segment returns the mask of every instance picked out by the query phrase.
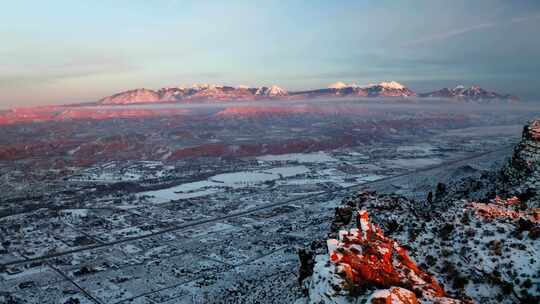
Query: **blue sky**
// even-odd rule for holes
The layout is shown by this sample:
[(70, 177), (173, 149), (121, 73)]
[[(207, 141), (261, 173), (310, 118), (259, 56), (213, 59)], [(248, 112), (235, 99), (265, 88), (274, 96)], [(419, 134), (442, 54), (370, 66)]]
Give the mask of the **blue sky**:
[(137, 87), (155, 88), (200, 82), (250, 85), (277, 84), (291, 90), (325, 87), (335, 81), (366, 83), (387, 80), (399, 81), (419, 91), (460, 84), (475, 84), (531, 98), (540, 97), (540, 1), (467, 0), (369, 1), (266, 1), (98, 0), (86, 1), (70, 0), (36, 1), (20, 0), (3, 4), (0, 13), (0, 107), (91, 101), (116, 92)]

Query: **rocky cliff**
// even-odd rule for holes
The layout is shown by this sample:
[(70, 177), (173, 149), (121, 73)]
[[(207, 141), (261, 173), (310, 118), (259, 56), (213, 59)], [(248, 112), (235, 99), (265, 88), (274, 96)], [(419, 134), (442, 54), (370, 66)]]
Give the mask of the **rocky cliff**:
[(301, 268), (299, 278), (305, 292), (307, 303), (531, 303), (540, 301), (540, 197), (539, 161), (540, 157), (540, 121), (533, 121), (524, 128), (522, 141), (517, 145), (509, 163), (499, 170), (484, 174), (480, 178), (460, 180), (447, 185), (439, 184), (434, 195), (427, 195), (424, 201), (415, 201), (403, 196), (363, 191), (343, 200), (342, 206), (338, 207), (326, 242), (314, 242), (311, 247), (300, 251)]
[(513, 157), (512, 156), (511, 167), (518, 173), (523, 173), (526, 175), (538, 175), (540, 171), (540, 120), (535, 120), (524, 127), (522, 141), (516, 146)]
[(143, 103), (161, 103), (182, 102), (205, 101), (209, 100), (216, 101), (241, 100), (248, 100), (282, 98), (286, 97), (289, 93), (285, 90), (275, 85), (268, 87), (251, 88), (243, 86), (239, 86), (235, 87), (211, 84), (195, 84), (190, 87), (172, 87), (162, 88), (156, 91), (145, 89), (137, 89), (118, 93), (100, 100), (97, 104), (110, 105), (120, 105)]
[(442, 98), (451, 100), (468, 101), (483, 103), (495, 101), (515, 101), (519, 99), (515, 96), (489, 91), (477, 86), (466, 88), (460, 85), (452, 89), (445, 88), (431, 92), (418, 94), (406, 86), (396, 81), (389, 81), (361, 86), (356, 84), (346, 84), (342, 82), (337, 82), (325, 88), (303, 91), (290, 92), (276, 85), (255, 88), (243, 86), (228, 86), (213, 84), (195, 84), (190, 87), (166, 87), (155, 91), (146, 89), (136, 89), (118, 93), (101, 99), (97, 104), (111, 105), (118, 104), (125, 105), (129, 104), (148, 103), (195, 102), (202, 101), (244, 101), (266, 99), (276, 99), (280, 100), (342, 97), (383, 97), (402, 98), (415, 97)]

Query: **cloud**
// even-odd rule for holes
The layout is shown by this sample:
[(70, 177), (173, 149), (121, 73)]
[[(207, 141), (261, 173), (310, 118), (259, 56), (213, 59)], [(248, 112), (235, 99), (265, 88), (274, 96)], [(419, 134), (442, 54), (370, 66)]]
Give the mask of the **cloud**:
[(462, 28), (454, 29), (449, 31), (426, 36), (415, 40), (409, 41), (402, 46), (406, 47), (411, 47), (420, 45), (436, 41), (440, 41), (459, 36), (472, 32), (484, 30), (493, 28), (504, 25), (513, 24), (517, 24), (540, 19), (540, 14), (535, 14), (535, 15), (520, 17), (516, 17), (512, 18), (508, 21), (502, 22), (490, 22), (482, 23)]
[(89, 58), (82, 58), (69, 60), (57, 63), (30, 62), (24, 65), (12, 62), (8, 62), (0, 63), (0, 70), (4, 71), (0, 77), (0, 87), (25, 86), (34, 86), (68, 79), (85, 77), (110, 73), (118, 73), (133, 70), (133, 66), (118, 58), (101, 58), (91, 57)]

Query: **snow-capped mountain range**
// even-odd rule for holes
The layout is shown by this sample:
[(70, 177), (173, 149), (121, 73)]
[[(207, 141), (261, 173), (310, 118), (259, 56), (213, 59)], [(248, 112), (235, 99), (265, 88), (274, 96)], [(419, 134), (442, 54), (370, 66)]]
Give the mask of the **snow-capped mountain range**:
[(123, 104), (146, 103), (169, 102), (215, 100), (213, 101), (228, 100), (251, 100), (261, 98), (270, 98), (286, 96), (289, 95), (287, 91), (275, 85), (268, 87), (251, 88), (244, 86), (227, 86), (211, 84), (195, 84), (190, 87), (170, 87), (162, 88), (156, 91), (142, 88), (127, 91), (115, 94), (104, 98), (99, 101), (99, 104)]
[(455, 100), (481, 102), (497, 100), (517, 100), (517, 97), (491, 92), (476, 86), (468, 88), (459, 85), (453, 89), (446, 88), (432, 92), (418, 94), (401, 83), (393, 81), (365, 85), (349, 84), (338, 82), (330, 85), (326, 88), (303, 91), (290, 92), (276, 85), (259, 87), (237, 86), (228, 86), (212, 84), (195, 84), (189, 87), (169, 87), (153, 90), (141, 88), (118, 93), (99, 100), (97, 104), (108, 105), (114, 104), (163, 103), (209, 101), (246, 101), (264, 99), (276, 99), (280, 100), (295, 99), (308, 99), (330, 97), (398, 97), (405, 98), (412, 97), (435, 98), (446, 98)]
[(514, 96), (506, 94), (501, 94), (494, 92), (488, 91), (478, 86), (473, 86), (467, 89), (464, 85), (459, 85), (452, 89), (444, 88), (436, 91), (425, 93), (419, 94), (420, 97), (441, 98), (448, 98), (467, 101), (481, 101), (504, 100), (510, 100), (508, 101), (518, 100), (518, 98)]

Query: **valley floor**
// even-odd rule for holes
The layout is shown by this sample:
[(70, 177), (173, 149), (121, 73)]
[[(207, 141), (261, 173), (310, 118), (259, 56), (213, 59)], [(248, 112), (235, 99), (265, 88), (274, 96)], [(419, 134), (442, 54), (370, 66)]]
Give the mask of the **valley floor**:
[[(82, 244), (74, 249), (68, 247), (53, 254), (44, 250), (25, 255), (23, 249), (19, 251), (24, 258), (2, 255), (7, 271), (2, 273), (0, 283), (2, 290), (14, 291), (9, 295), (29, 303), (58, 303), (74, 297), (88, 303), (291, 303), (301, 295), (297, 279), (298, 261), (296, 249), (326, 236), (335, 208), (344, 196), (361, 189), (399, 192), (412, 197), (421, 197), (438, 182), (477, 173), (504, 162), (511, 149), (507, 147), (481, 153), (476, 153), (426, 168), (420, 168), (359, 185), (293, 198), (270, 204), (262, 202), (250, 208), (232, 211), (226, 216), (216, 217), (208, 216), (198, 220), (182, 222), (156, 218), (144, 208), (126, 208), (125, 213), (114, 211), (119, 222), (135, 216), (157, 224), (153, 227), (98, 228), (88, 230), (78, 226), (79, 213), (108, 212), (103, 210), (83, 209), (68, 209), (59, 211), (58, 220), (67, 224), (53, 233), (64, 238), (66, 243), (85, 236), (94, 241), (88, 246)], [(51, 237), (51, 243), (58, 238), (47, 232), (41, 237)], [(49, 216), (48, 211), (41, 210), (37, 212)], [(11, 235), (15, 240), (20, 233)]]

